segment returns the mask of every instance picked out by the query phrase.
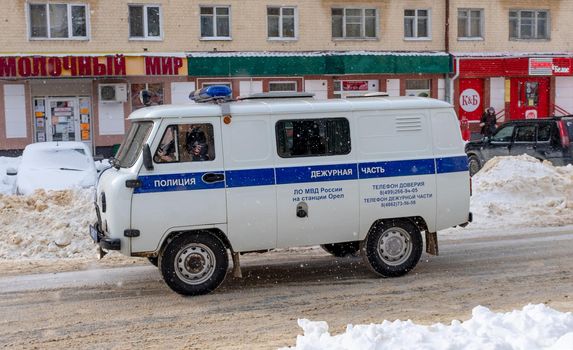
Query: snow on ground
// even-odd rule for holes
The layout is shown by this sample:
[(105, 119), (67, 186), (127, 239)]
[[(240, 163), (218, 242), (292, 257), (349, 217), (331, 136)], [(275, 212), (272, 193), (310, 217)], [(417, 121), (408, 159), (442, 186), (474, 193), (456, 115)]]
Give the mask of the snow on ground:
[(298, 323), (305, 333), (297, 338), (295, 347), (284, 349), (309, 350), (347, 350), (390, 349), (394, 350), (409, 349), (441, 350), (446, 349), (459, 350), (463, 349), (536, 350), (571, 350), (573, 346), (573, 314), (556, 311), (542, 304), (530, 305), (518, 310), (507, 313), (495, 313), (479, 305), (472, 310), (472, 319), (462, 322), (455, 320), (448, 325), (438, 323), (430, 326), (417, 325), (410, 321), (384, 321), (380, 324), (360, 325), (348, 325), (344, 333), (332, 336), (328, 331), (328, 324), (323, 321), (313, 322), (306, 319), (299, 319)]

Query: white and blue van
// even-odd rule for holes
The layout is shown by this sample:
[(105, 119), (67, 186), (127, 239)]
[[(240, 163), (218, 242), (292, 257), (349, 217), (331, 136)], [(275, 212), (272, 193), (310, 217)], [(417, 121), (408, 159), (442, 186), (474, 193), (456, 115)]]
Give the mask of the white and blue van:
[(437, 231), (472, 221), (469, 209), (470, 187), (467, 158), (454, 109), (450, 104), (434, 99), (414, 97), (367, 97), (339, 100), (315, 100), (304, 94), (279, 95), (261, 94), (237, 101), (224, 100), (231, 92), (217, 85), (194, 95), (198, 103), (186, 105), (164, 105), (140, 109), (130, 115), (131, 128), (112, 163), (113, 167), (102, 173), (98, 181), (96, 199), (97, 222), (90, 227), (91, 236), (100, 246), (100, 251), (116, 250), (128, 256), (147, 257), (159, 267), (166, 283), (176, 292), (187, 295), (206, 294), (221, 284), (227, 273), (231, 256), (235, 275), (240, 275), (239, 253), (291, 247), (320, 245), (335, 257), (359, 252), (375, 273), (387, 277), (402, 276), (415, 267), (425, 246), (428, 253), (438, 254)]

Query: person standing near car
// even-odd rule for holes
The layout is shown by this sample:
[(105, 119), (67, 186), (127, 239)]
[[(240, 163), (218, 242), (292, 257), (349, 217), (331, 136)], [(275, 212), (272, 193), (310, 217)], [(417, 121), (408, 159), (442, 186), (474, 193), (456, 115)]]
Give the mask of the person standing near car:
[(482, 115), (480, 121), (480, 125), (481, 129), (480, 133), (484, 136), (488, 136), (489, 137), (495, 132), (496, 128), (497, 119), (496, 118), (495, 110), (493, 107), (489, 107)]

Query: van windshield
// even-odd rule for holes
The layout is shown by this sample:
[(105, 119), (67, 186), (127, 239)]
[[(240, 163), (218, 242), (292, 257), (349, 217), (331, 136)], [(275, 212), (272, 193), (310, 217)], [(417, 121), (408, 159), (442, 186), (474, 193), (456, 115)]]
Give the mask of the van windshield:
[(133, 166), (137, 159), (148, 136), (153, 125), (153, 122), (133, 122), (127, 136), (122, 143), (117, 154), (117, 166), (126, 168)]

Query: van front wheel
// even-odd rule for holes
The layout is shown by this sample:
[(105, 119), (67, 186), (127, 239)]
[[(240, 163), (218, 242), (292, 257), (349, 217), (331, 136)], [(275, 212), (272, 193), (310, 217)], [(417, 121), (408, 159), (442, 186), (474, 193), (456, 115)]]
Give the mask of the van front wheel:
[(166, 247), (160, 260), (160, 267), (164, 280), (171, 289), (180, 294), (187, 295), (197, 295), (206, 294), (217, 288), (223, 281), (226, 275), (228, 266), (228, 256), (224, 245), (219, 239), (211, 235), (198, 233), (188, 234), (183, 233), (173, 239)]
[(470, 155), (468, 158), (468, 167), (470, 176), (474, 176), (481, 168), (481, 164), (477, 156), (475, 155)]
[(396, 277), (404, 275), (415, 267), (421, 256), (423, 248), (423, 242), (419, 228), (411, 222), (407, 220), (388, 220), (379, 224), (375, 227), (374, 231), (369, 234), (361, 250), (362, 255), (365, 261), (374, 272), (384, 277)]

